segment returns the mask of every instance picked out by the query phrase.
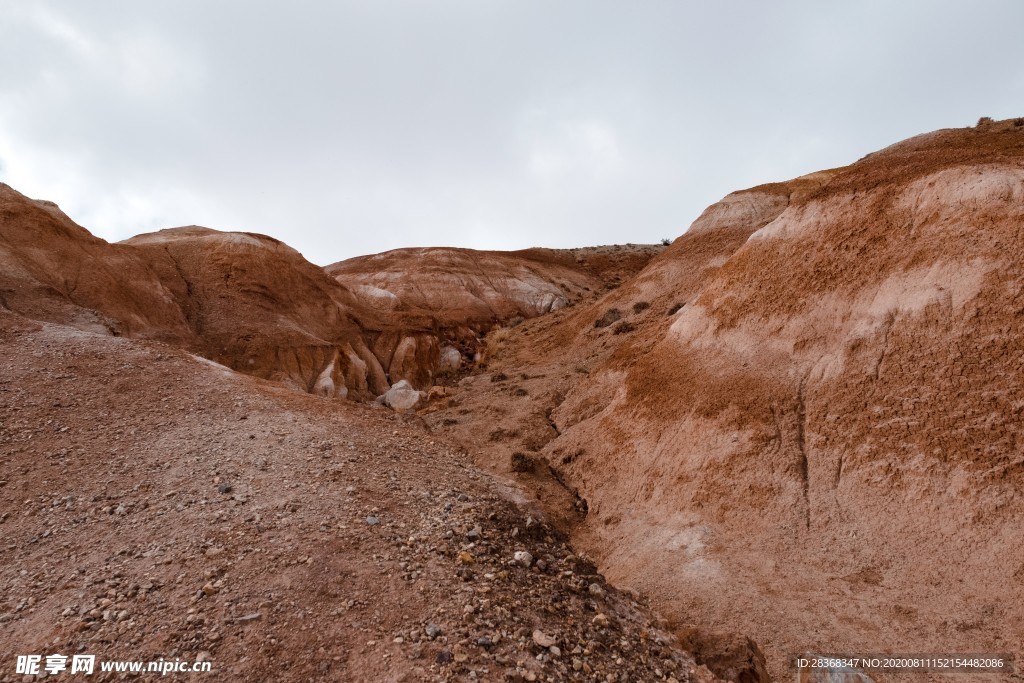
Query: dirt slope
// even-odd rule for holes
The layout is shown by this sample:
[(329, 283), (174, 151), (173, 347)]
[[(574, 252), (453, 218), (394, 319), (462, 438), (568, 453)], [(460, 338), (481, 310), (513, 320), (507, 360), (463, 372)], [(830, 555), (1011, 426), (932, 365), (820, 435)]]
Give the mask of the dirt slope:
[(430, 418), (485, 450), (488, 438), (473, 414), (503, 429), (481, 460), (508, 470), (510, 453), (535, 447), (589, 510), (577, 537), (613, 578), (648, 595), (689, 633), (690, 625), (751, 635), (765, 652), (774, 676), (789, 676), (791, 657), (802, 652), (1024, 651), (1024, 517), (1020, 419), (1024, 352), (1022, 259), (1024, 247), (1024, 127), (1011, 120), (973, 129), (940, 131), (893, 145), (848, 167), (730, 196), (704, 213), (693, 228), (638, 276), (597, 303), (525, 324), (502, 335), (505, 357), (491, 368), (509, 380), (470, 379), (457, 407)]
[[(242, 375), (171, 347), (36, 323), (0, 310), (0, 416), (0, 624), (0, 681), (14, 681), (14, 654), (90, 653), (102, 660), (211, 660), (215, 680), (338, 681), (540, 680), (710, 680), (635, 601), (611, 587), (543, 521), (543, 513), (520, 492), (466, 465), (457, 448), (391, 411), (306, 395)], [(516, 551), (528, 552), (533, 560), (515, 562)], [(95, 680), (121, 678), (96, 671)]]

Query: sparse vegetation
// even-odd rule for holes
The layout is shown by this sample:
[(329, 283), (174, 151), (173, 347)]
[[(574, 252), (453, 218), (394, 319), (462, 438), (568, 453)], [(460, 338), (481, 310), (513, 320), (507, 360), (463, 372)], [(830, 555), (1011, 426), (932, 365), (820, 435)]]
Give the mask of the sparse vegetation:
[(536, 465), (535, 459), (527, 454), (520, 452), (515, 452), (511, 454), (510, 463), (512, 471), (521, 473), (532, 472)]
[(528, 391), (522, 387), (518, 387), (512, 392), (514, 396), (520, 397), (528, 396)]
[(978, 119), (976, 126), (981, 127), (987, 125), (993, 124), (993, 119), (990, 117), (984, 116)]
[(668, 310), (667, 315), (672, 316), (684, 307), (686, 305), (683, 303), (676, 303)]
[(512, 332), (511, 328), (503, 327), (498, 327), (490, 331), (485, 340), (483, 357), (487, 361), (499, 359), (507, 343)]
[(603, 316), (594, 322), (594, 328), (602, 328), (607, 327), (618, 321), (622, 318), (622, 314), (620, 310), (616, 308), (611, 308), (605, 312)]
[(506, 381), (510, 378), (504, 372), (499, 372), (491, 375), (490, 380), (493, 383), (497, 383)]
[(633, 310), (634, 314), (638, 314), (650, 308), (650, 303), (645, 301), (641, 301), (633, 304)]
[(636, 329), (634, 325), (627, 321), (625, 321), (620, 323), (614, 328), (613, 333), (617, 335), (620, 334), (632, 332)]
[(669, 246), (671, 244), (671, 240), (668, 238), (662, 238), (660, 241), (661, 245), (665, 246)]

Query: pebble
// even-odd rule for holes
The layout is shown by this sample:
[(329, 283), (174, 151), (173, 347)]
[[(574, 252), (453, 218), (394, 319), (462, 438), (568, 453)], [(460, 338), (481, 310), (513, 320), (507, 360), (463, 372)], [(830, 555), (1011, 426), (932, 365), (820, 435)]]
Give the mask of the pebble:
[(443, 631), (440, 627), (434, 624), (428, 624), (425, 629), (425, 633), (431, 640), (435, 639), (441, 635)]
[(553, 646), (557, 643), (557, 640), (547, 635), (542, 630), (534, 630), (532, 634), (532, 638), (535, 644), (543, 648), (549, 648)]
[(379, 518), (375, 516), (371, 515), (371, 516), (366, 517), (366, 523), (371, 526), (377, 526), (380, 522)]
[(524, 567), (530, 567), (533, 562), (533, 557), (528, 551), (516, 551), (513, 556), (513, 562)]

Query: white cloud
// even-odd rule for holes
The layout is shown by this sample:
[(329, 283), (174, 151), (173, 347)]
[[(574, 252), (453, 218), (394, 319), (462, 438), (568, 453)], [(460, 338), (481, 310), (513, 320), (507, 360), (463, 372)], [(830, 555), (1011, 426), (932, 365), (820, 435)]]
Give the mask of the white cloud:
[(708, 203), (737, 188), (843, 164), (898, 139), (941, 126), (970, 125), (980, 116), (1019, 116), (1024, 89), (1018, 66), (1024, 58), (1016, 27), (1024, 23), (1024, 5), (1011, 0), (836, 4), (792, 1), (746, 4), (742, 12), (726, 4), (582, 1), (501, 3), (337, 0), (286, 5), (260, 2), (172, 2), (29, 0), (12, 2), (0, 19), (0, 63), (17, 66), (0, 70), (0, 179), (31, 195), (56, 201), (77, 220), (106, 239), (120, 239), (138, 231), (191, 223), (272, 233), (320, 263), (404, 245), (444, 244), (494, 248), (648, 241), (677, 236)]

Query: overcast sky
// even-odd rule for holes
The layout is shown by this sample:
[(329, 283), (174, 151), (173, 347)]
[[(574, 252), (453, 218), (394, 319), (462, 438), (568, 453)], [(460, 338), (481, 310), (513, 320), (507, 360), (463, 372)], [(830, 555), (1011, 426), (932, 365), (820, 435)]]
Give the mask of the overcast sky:
[(73, 219), (109, 241), (184, 223), (267, 233), (286, 241), (318, 264), (403, 246), (453, 245), (480, 248), (560, 247), (673, 239), (709, 204), (730, 191), (847, 163), (899, 139), (937, 128), (971, 125), (981, 116), (1024, 116), (1024, 3), (1017, 0), (925, 1), (689, 2), (662, 0), (384, 0), (303, 2), (0, 0), (0, 180), (31, 196), (56, 201)]

